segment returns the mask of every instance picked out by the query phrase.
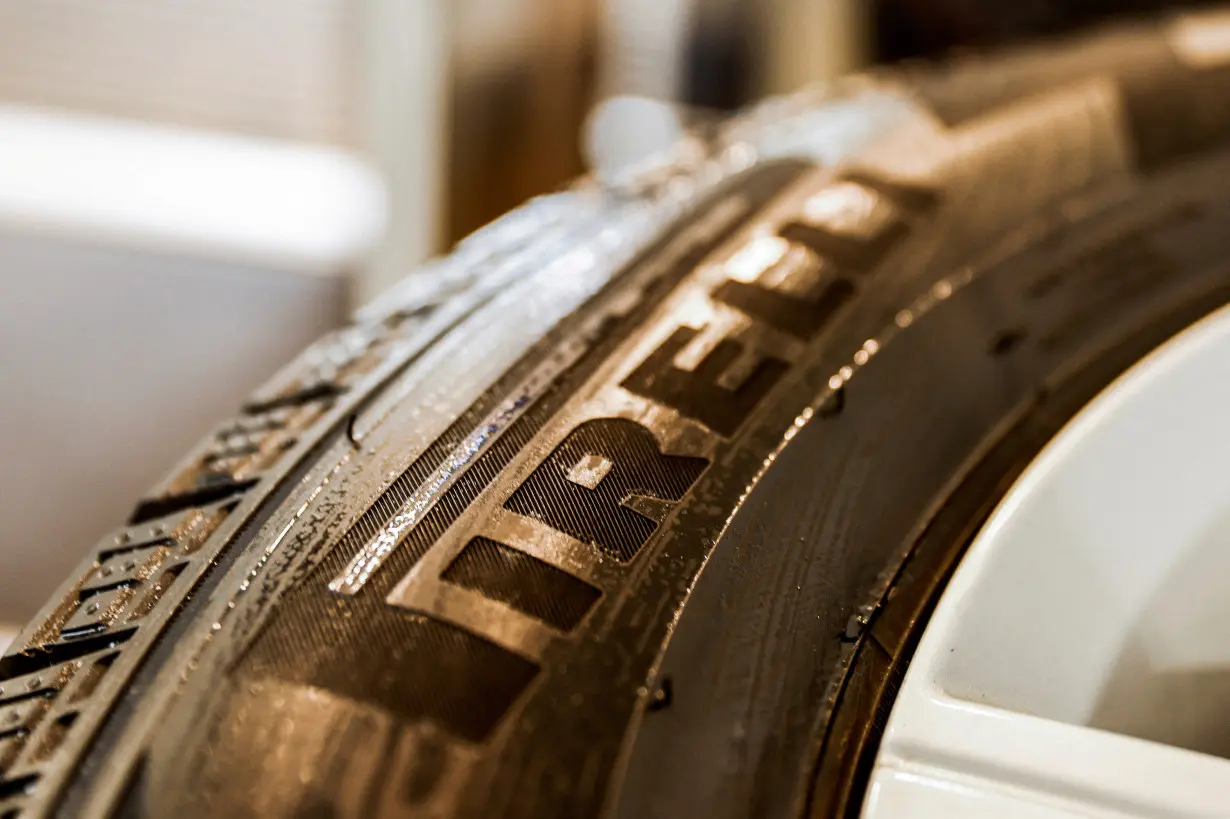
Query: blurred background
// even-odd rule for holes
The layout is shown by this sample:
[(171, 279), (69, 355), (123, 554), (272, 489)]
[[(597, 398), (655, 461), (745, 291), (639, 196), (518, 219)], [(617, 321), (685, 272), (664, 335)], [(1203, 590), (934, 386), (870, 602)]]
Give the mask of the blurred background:
[[(1122, 14), (1182, 4), (1141, 0), (541, 0), (0, 0), (0, 463), (0, 629), (31, 616), (84, 552), (126, 517), (134, 500), (281, 363), (422, 261), (530, 196), (557, 187), (584, 170), (583, 125), (597, 103), (616, 96), (634, 95), (721, 111), (881, 61), (940, 56), (953, 48), (990, 47)], [(606, 118), (612, 143), (635, 139), (637, 122)]]

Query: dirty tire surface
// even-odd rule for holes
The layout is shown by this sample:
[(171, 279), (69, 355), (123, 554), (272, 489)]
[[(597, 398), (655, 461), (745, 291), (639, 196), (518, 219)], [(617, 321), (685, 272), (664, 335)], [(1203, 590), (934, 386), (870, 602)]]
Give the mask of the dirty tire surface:
[(0, 817), (356, 817), (411, 816), (827, 817), (856, 815), (880, 730), (927, 615), (964, 548), (1016, 475), (1079, 408), (1150, 349), (1229, 300), (1230, 42), (1217, 49), (1192, 17), (942, 66), (890, 71), (760, 106), (639, 173), (542, 197), (471, 237), (301, 355), (209, 436), (106, 537), (0, 660)]

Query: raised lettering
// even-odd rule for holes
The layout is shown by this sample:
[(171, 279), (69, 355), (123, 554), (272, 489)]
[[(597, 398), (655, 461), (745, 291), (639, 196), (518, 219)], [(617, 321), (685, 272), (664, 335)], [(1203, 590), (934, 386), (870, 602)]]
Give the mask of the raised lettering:
[(812, 300), (803, 300), (751, 283), (731, 280), (723, 283), (712, 294), (714, 298), (754, 318), (803, 340), (808, 340), (827, 324), (832, 315), (854, 295), (854, 286), (843, 277), (829, 281), (823, 286), (819, 298)]
[[(665, 501), (679, 501), (708, 465), (707, 459), (662, 454), (651, 431), (628, 419), (607, 418), (588, 421), (575, 428), (510, 496), (504, 505), (510, 511), (539, 520), (624, 562), (632, 559), (655, 531), (657, 522), (629, 508), (628, 500), (642, 495)], [(606, 462), (610, 464), (596, 481), (575, 479), (578, 462)]]

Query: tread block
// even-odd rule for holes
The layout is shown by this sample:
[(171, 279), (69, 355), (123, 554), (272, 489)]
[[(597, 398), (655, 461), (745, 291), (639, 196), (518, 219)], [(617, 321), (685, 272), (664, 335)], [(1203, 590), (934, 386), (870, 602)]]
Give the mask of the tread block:
[(156, 582), (146, 590), (144, 595), (128, 615), (127, 621), (131, 623), (149, 615), (155, 608), (167, 590), (179, 575), (184, 571), (188, 564), (182, 563), (170, 567), (163, 571)]
[(42, 733), (42, 737), (34, 754), (32, 761), (39, 763), (44, 762), (50, 758), (63, 742), (70, 729), (78, 717), (78, 713), (74, 711), (63, 714), (50, 723)]
[(69, 703), (75, 703), (82, 702), (90, 697), (96, 689), (118, 656), (118, 651), (113, 653), (101, 656), (76, 676), (76, 681), (69, 693)]
[(99, 565), (82, 589), (82, 594), (86, 595), (117, 587), (129, 587), (141, 584), (149, 577), (157, 566), (169, 553), (170, 541), (158, 545), (136, 548), (129, 551), (116, 553), (100, 561)]
[[(0, 775), (4, 774), (13, 764), (17, 759), (25, 745), (28, 734), (24, 733), (16, 733), (0, 739)], [(0, 799), (7, 795), (6, 790), (9, 783), (0, 782)]]
[(118, 586), (96, 592), (81, 600), (77, 608), (60, 629), (61, 638), (67, 640), (99, 634), (108, 630), (131, 601), (135, 593), (133, 588), (126, 586)]
[(45, 714), (51, 702), (50, 697), (43, 695), (12, 701), (0, 707), (0, 739), (16, 733), (27, 733), (33, 730)]

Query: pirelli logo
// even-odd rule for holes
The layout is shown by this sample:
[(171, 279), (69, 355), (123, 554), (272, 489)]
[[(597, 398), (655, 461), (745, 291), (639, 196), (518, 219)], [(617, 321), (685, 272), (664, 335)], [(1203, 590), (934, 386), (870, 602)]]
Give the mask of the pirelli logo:
[[(535, 661), (555, 636), (576, 627), (603, 593), (619, 585), (624, 572), (711, 465), (719, 448), (738, 436), (770, 394), (886, 256), (936, 202), (932, 192), (859, 175), (825, 179), (815, 170), (790, 184), (757, 215), (741, 200), (738, 186), (710, 207), (711, 219), (697, 218), (660, 255), (688, 263), (688, 273), (605, 361), (389, 592), (386, 603), (441, 619)], [(510, 394), (328, 586), (337, 594), (357, 595), (411, 529), (502, 433), (587, 351), (580, 341), (563, 345)]]

